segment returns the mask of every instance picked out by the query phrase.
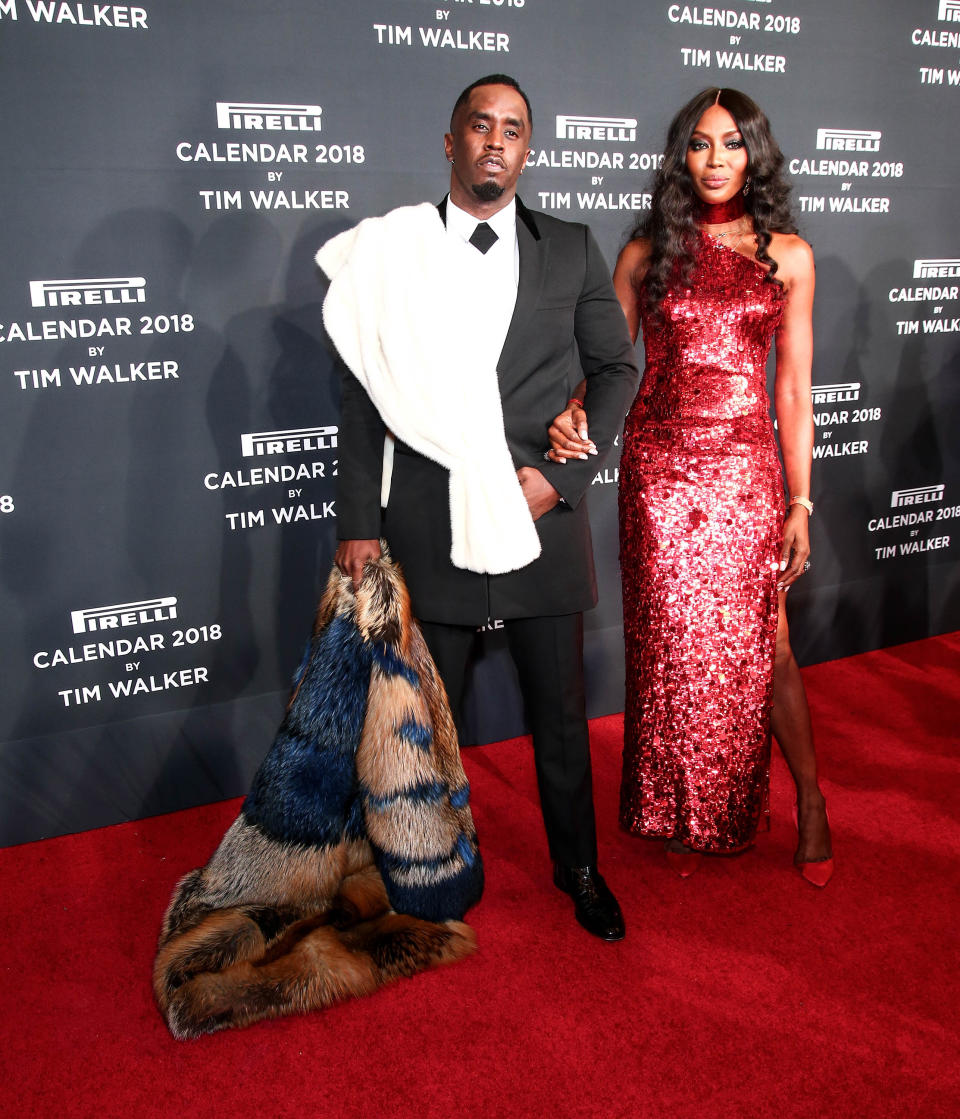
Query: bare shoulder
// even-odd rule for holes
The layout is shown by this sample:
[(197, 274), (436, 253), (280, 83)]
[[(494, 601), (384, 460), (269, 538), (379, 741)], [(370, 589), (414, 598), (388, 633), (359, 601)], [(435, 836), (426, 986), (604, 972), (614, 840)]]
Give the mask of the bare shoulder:
[(797, 234), (772, 233), (770, 244), (767, 251), (769, 256), (778, 262), (777, 277), (788, 287), (797, 282), (802, 282), (812, 279), (814, 272), (814, 259), (811, 246)]

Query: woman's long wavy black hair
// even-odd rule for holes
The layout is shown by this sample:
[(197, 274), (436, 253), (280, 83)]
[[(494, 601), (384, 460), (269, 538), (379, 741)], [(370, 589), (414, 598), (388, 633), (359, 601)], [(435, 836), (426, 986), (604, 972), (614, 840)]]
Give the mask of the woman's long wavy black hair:
[(744, 141), (748, 156), (747, 174), (750, 186), (745, 199), (745, 210), (752, 218), (757, 241), (757, 260), (769, 267), (767, 278), (774, 283), (778, 264), (766, 253), (773, 232), (796, 233), (789, 202), (790, 187), (783, 175), (784, 157), (774, 138), (767, 117), (750, 97), (735, 89), (711, 87), (697, 94), (677, 113), (669, 127), (663, 162), (654, 179), (651, 211), (640, 219), (630, 238), (644, 237), (650, 241), (650, 254), (641, 296), (647, 309), (658, 312), (665, 294), (676, 284), (689, 284), (695, 255), (697, 198), (686, 162), (691, 135), (704, 112), (716, 103), (731, 113)]

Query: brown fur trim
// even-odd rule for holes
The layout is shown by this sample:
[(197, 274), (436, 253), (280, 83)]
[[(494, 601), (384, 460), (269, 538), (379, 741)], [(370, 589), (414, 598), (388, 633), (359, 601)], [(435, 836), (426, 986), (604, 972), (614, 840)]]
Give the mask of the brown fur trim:
[[(320, 1009), (344, 998), (366, 995), (394, 979), (467, 956), (477, 948), (473, 931), (461, 921), (429, 921), (393, 911), (367, 839), (347, 839), (316, 845), (273, 838), (243, 814), (229, 828), (207, 865), (181, 878), (163, 921), (153, 977), (155, 997), (174, 1037), (187, 1038), (284, 1014)], [(457, 837), (475, 837), (468, 805), (454, 808), (450, 796), (417, 800), (409, 790), (440, 783), (453, 793), (466, 785), (456, 735), (443, 688), (413, 617), (403, 580), (386, 555), (368, 566), (356, 596), (350, 579), (333, 569), (316, 615), (318, 632), (336, 616), (349, 614), (363, 639), (401, 659), (403, 671), (391, 672), (388, 660), (374, 663), (363, 731), (355, 757), (356, 775), (367, 796), (365, 819), (370, 841), (399, 861), (390, 881), (412, 891), (442, 888), (466, 867)], [(428, 911), (446, 917), (450, 909)]]
[[(386, 983), (424, 969), (464, 958), (476, 949), (475, 933), (463, 922), (432, 923), (389, 911), (380, 876), (370, 868), (346, 880), (329, 913), (292, 922), (269, 945), (255, 917), (242, 909), (222, 910), (208, 915), (200, 925), (164, 946), (158, 955), (154, 973), (155, 995), (173, 1036), (184, 1040), (225, 1028), (243, 1026), (264, 1018), (320, 1009), (347, 998), (367, 995)], [(333, 926), (334, 920), (356, 921), (344, 929)]]

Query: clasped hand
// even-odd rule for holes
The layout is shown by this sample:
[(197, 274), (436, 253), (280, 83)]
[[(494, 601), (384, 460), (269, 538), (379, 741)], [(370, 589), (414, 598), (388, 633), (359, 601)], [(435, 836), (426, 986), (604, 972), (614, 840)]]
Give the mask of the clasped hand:
[(548, 454), (550, 459), (559, 463), (565, 463), (568, 458), (587, 459), (588, 455), (597, 455), (596, 445), (589, 439), (587, 417), (585, 410), (579, 406), (571, 405), (556, 417), (547, 432), (552, 446)]

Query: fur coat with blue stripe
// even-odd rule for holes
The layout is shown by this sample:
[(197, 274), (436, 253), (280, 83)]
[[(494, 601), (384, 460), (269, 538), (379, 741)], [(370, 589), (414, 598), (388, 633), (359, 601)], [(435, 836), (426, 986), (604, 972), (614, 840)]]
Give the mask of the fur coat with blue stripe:
[(347, 997), (365, 995), (392, 979), (466, 956), (475, 949), (474, 932), (460, 919), (483, 892), (483, 871), (469, 805), (469, 790), (445, 693), (412, 613), (404, 582), (386, 554), (367, 566), (359, 590), (335, 568), (319, 606), (314, 633), (296, 677), (286, 716), (235, 821), (206, 866), (187, 874), (177, 885), (163, 923), (154, 971), (155, 997), (174, 1037), (185, 1038), (282, 1014), (317, 1009)]

